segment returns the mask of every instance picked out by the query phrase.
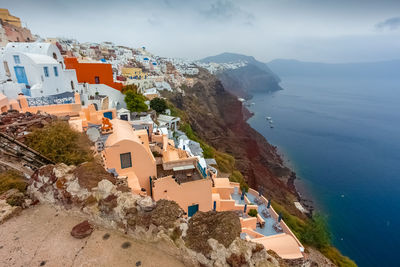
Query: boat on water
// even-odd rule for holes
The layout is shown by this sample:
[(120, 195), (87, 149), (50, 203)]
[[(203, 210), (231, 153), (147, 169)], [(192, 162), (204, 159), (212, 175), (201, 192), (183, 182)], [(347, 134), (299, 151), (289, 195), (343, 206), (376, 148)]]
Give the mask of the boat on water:
[(270, 128), (274, 128), (274, 125), (270, 125)]
[(266, 119), (270, 121), (272, 118), (272, 117), (267, 116)]

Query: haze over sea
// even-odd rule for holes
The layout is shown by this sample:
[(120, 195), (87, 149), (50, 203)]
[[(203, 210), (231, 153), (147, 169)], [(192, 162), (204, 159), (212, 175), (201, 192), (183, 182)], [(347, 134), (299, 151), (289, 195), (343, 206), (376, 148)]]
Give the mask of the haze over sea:
[[(394, 266), (398, 261), (398, 251), (400, 244), (400, 75), (387, 77), (372, 76), (330, 75), (319, 76), (315, 74), (283, 74), (278, 71), (284, 90), (269, 94), (254, 94), (251, 102), (256, 103), (249, 108), (255, 114), (249, 121), (250, 125), (266, 137), (269, 142), (276, 145), (295, 170), (314, 198), (318, 206), (327, 217), (334, 245), (361, 266)], [(276, 128), (270, 128), (265, 116), (271, 116)]]

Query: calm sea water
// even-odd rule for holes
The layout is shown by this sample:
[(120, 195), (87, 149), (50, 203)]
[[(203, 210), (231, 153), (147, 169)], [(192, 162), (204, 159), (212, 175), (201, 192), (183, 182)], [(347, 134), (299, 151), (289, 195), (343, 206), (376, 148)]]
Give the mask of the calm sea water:
[[(250, 125), (266, 137), (269, 142), (277, 146), (309, 190), (323, 213), (327, 216), (334, 244), (344, 254), (352, 258), (360, 266), (399, 266), (398, 253), (400, 246), (400, 80), (357, 80), (333, 78), (297, 77), (281, 77), (284, 90), (270, 94), (256, 94), (251, 101), (255, 103), (250, 109), (256, 115), (249, 120)], [(275, 128), (269, 128), (265, 116), (271, 116), (274, 122)]]

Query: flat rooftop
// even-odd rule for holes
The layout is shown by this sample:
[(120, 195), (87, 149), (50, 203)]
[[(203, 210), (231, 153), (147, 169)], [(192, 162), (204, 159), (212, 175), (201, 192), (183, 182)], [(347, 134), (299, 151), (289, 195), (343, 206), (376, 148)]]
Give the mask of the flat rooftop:
[(192, 169), (179, 170), (173, 171), (175, 170), (164, 170), (162, 164), (158, 164), (157, 167), (157, 178), (160, 178), (168, 176), (173, 176), (176, 180), (178, 183), (182, 183), (194, 181), (204, 179), (203, 177), (195, 166), (194, 165)]

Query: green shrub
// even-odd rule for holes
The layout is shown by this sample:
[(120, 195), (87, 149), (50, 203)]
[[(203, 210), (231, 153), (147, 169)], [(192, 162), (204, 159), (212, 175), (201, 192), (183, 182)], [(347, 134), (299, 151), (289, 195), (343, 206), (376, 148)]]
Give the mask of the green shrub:
[(329, 259), (337, 266), (344, 267), (355, 267), (357, 266), (356, 263), (349, 258), (343, 255), (335, 248), (331, 246), (321, 249), (322, 254), (323, 254)]
[(67, 122), (56, 121), (40, 129), (36, 129), (26, 137), (26, 141), (27, 145), (44, 155), (56, 163), (64, 163), (68, 165), (77, 165), (86, 161), (89, 161), (93, 159), (91, 150), (90, 149), (90, 142), (87, 136), (72, 129)]
[(258, 213), (259, 212), (255, 209), (250, 209), (248, 213), (248, 215), (252, 217), (256, 217)]
[(161, 98), (155, 98), (150, 101), (150, 108), (154, 110), (158, 113), (164, 113), (167, 108), (167, 104), (165, 100)]
[(134, 112), (144, 112), (148, 110), (148, 107), (146, 103), (145, 104), (146, 98), (141, 94), (137, 93), (132, 90), (129, 90), (125, 92), (125, 96), (124, 101), (126, 102), (127, 108), (129, 111)]
[(17, 189), (21, 192), (25, 194), (27, 186), (27, 183), (22, 174), (17, 171), (13, 170), (9, 170), (0, 173), (0, 194), (1, 194), (11, 189)]

